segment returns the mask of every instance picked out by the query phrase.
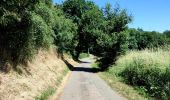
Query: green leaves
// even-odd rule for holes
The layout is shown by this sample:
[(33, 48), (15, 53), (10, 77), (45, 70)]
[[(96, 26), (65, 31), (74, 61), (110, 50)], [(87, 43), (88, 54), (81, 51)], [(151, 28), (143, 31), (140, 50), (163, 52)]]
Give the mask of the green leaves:
[(76, 37), (77, 33), (77, 28), (76, 24), (75, 24), (71, 21), (73, 20), (67, 19), (63, 16), (62, 16), (57, 17), (56, 15), (56, 24), (54, 28), (55, 35), (56, 35), (55, 39), (55, 43), (58, 47), (58, 48), (61, 53), (65, 51), (67, 51), (65, 52), (72, 51), (70, 52), (74, 51), (76, 44), (77, 46), (76, 40), (73, 39)]
[(90, 52), (103, 58), (108, 57), (106, 58), (113, 59), (119, 55), (119, 54), (123, 53), (128, 46), (127, 41), (127, 35), (128, 33), (124, 31), (127, 29), (127, 24), (132, 20), (131, 18), (125, 10), (118, 7), (117, 7), (113, 9), (112, 8), (110, 4), (107, 4), (105, 8), (102, 11), (94, 2), (82, 0), (67, 0), (62, 4), (62, 8), (68, 18), (72, 19), (78, 26), (78, 30), (77, 31), (78, 35), (77, 38), (78, 44), (76, 48), (77, 54), (77, 58), (81, 52), (88, 52), (88, 48), (91, 48)]
[(42, 17), (33, 12), (32, 14), (31, 12), (31, 18), (30, 23), (31, 21), (30, 31), (29, 31), (31, 35), (32, 33), (33, 37), (32, 37), (35, 42), (35, 44), (34, 42), (36, 48), (42, 48), (40, 47), (49, 48), (50, 46), (53, 42), (53, 37), (51, 36), (54, 36), (54, 32), (51, 28), (45, 21)]
[(112, 9), (111, 5), (109, 4), (107, 4), (105, 8), (103, 10), (103, 23), (101, 23), (102, 34), (98, 35), (97, 42), (99, 44), (97, 44), (101, 51), (97, 51), (101, 53), (100, 57), (101, 56), (102, 58), (101, 67), (104, 66), (105, 66), (106, 70), (109, 65), (110, 64), (114, 62), (117, 57), (118, 56), (125, 53), (127, 51), (128, 47), (128, 32), (126, 31), (128, 22), (131, 22), (131, 16), (129, 16), (125, 9), (116, 8)]
[[(20, 63), (26, 62), (27, 60), (31, 60), (40, 48), (45, 49), (47, 49), (53, 44), (55, 39), (56, 44), (59, 48), (63, 48), (64, 47), (70, 50), (70, 48), (74, 48), (76, 44), (74, 41), (73, 42), (76, 33), (75, 30), (77, 29), (75, 24), (70, 20), (65, 18), (64, 15), (61, 10), (56, 9), (52, 4), (52, 1), (44, 0), (45, 1), (33, 0), (29, 1), (27, 0), (23, 2), (24, 1), (12, 0), (14, 1), (8, 0), (9, 1), (3, 0), (0, 4), (1, 5), (0, 10), (0, 38), (2, 42), (0, 44), (0, 58), (1, 58), (6, 61), (7, 60), (12, 62), (16, 65)], [(64, 50), (66, 49), (61, 49)]]
[(139, 28), (138, 30), (134, 29), (128, 29), (129, 37), (128, 35), (129, 49), (140, 49), (138, 50), (149, 48), (149, 49), (152, 48), (152, 49), (157, 48), (161, 46), (164, 46), (168, 44), (168, 41), (166, 36), (158, 32), (153, 31), (151, 32), (145, 31), (141, 31)]

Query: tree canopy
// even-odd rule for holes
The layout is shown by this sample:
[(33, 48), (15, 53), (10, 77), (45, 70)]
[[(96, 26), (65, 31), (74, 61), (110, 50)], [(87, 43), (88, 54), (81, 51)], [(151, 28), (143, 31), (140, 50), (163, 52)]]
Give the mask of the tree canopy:
[(132, 21), (132, 17), (125, 9), (121, 9), (118, 5), (114, 7), (110, 4), (106, 4), (106, 6), (102, 9), (93, 2), (84, 0), (65, 0), (62, 4), (58, 4), (54, 5), (52, 0), (24, 0), (26, 1), (18, 0), (1, 0), (0, 3), (0, 58), (5, 62), (11, 62), (15, 65), (25, 62), (32, 59), (40, 48), (43, 49), (48, 50), (52, 45), (57, 47), (57, 49), (61, 54), (69, 52), (75, 60), (78, 60), (79, 54), (83, 52), (87, 53), (88, 51), (92, 54), (100, 57), (100, 63), (103, 69), (106, 69), (109, 64), (113, 63), (119, 55), (124, 54), (128, 50), (151, 48), (157, 47), (165, 45), (169, 43), (170, 39), (169, 31), (165, 31), (162, 35), (158, 32), (152, 32), (144, 31), (140, 29), (132, 29), (128, 28), (128, 24)]

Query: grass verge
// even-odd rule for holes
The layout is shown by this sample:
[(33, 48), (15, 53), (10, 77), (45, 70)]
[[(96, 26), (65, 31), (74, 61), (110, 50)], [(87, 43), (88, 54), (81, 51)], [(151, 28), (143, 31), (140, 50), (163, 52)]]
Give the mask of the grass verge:
[[(106, 81), (109, 86), (114, 90), (116, 91), (124, 97), (129, 100), (148, 100), (148, 98), (141, 95), (140, 94), (135, 88), (131, 86), (126, 84), (123, 82), (121, 77), (117, 76), (114, 74), (113, 74), (111, 70), (108, 70), (104, 72), (99, 72), (98, 74), (102, 79)], [(98, 66), (98, 64), (97, 63), (93, 63), (92, 66), (93, 68), (97, 68)]]
[[(119, 58), (113, 66), (108, 70), (104, 72), (99, 73), (102, 78), (113, 88), (116, 90), (125, 97), (130, 100), (140, 100), (149, 99), (169, 100), (170, 98), (170, 55), (170, 51), (168, 50), (163, 50), (159, 49), (155, 51), (151, 50), (135, 51), (128, 52), (125, 56), (119, 57)], [(91, 65), (94, 66), (98, 66), (95, 64)]]

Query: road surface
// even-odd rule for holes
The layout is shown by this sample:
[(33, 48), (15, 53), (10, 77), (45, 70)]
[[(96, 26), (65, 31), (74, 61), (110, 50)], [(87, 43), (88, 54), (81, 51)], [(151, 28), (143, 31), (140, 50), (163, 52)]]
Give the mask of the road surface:
[(100, 77), (95, 74), (90, 66), (92, 61), (92, 59), (91, 58), (87, 58), (82, 60), (84, 61), (76, 67), (73, 71), (69, 79), (68, 78), (68, 83), (66, 85), (62, 94), (61, 95), (60, 100), (124, 100), (124, 98), (122, 97), (117, 93), (110, 88)]

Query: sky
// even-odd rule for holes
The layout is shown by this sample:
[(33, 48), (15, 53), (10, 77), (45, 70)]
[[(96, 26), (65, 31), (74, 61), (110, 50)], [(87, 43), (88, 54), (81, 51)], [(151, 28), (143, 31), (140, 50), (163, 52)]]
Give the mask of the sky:
[[(129, 25), (130, 28), (141, 28), (146, 31), (155, 31), (162, 32), (166, 30), (170, 30), (170, 0), (90, 0), (93, 1), (100, 7), (104, 7), (106, 3), (109, 3), (113, 5), (113, 6), (117, 3), (119, 4), (121, 8), (127, 9), (128, 13), (132, 15), (133, 17), (133, 21)], [(64, 0), (53, 0), (55, 4), (56, 3), (60, 3)]]

